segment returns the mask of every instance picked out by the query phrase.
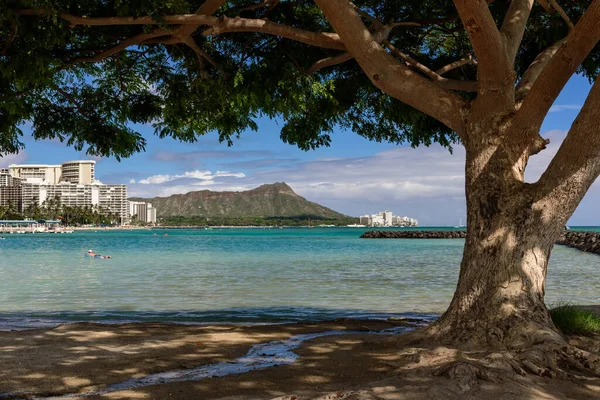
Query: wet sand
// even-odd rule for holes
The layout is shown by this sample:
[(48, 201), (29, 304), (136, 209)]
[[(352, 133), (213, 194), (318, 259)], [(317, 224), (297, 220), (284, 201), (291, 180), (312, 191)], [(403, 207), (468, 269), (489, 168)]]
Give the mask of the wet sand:
[[(232, 375), (201, 380), (159, 384), (84, 398), (100, 399), (313, 399), (473, 399), (489, 398), (512, 399), (587, 399), (600, 398), (600, 378), (581, 373), (563, 380), (527, 375), (493, 380), (479, 379), (466, 383), (441, 373), (440, 365), (456, 359), (478, 359), (485, 355), (474, 352), (462, 353), (454, 349), (423, 344), (416, 348), (403, 342), (403, 336), (370, 335), (366, 333), (407, 324), (402, 322), (339, 320), (325, 323), (257, 326), (233, 325), (196, 326), (165, 324), (126, 324), (122, 325), (82, 324), (63, 325), (56, 328), (24, 331), (0, 332), (0, 394), (12, 393), (12, 398), (43, 397), (92, 392), (108, 385), (160, 372), (192, 368), (197, 366), (233, 360), (245, 354), (256, 344), (288, 339), (293, 335), (338, 330), (362, 331), (363, 333), (322, 337), (305, 342), (293, 352), (300, 356), (294, 365), (278, 366)], [(595, 351), (600, 347), (595, 339), (586, 339), (585, 345)]]

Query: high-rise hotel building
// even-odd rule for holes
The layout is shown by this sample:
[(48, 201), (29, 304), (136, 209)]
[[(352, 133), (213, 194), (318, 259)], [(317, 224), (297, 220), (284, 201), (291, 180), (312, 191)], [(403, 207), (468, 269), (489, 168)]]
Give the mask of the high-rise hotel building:
[(121, 224), (129, 223), (129, 205), (127, 199), (127, 186), (122, 184), (114, 185), (103, 184), (95, 179), (95, 161), (89, 160), (66, 162), (60, 165), (10, 165), (8, 169), (0, 169), (0, 205), (17, 204), (17, 208), (20, 212), (35, 203), (42, 205), (46, 200), (57, 199), (65, 206), (99, 206), (101, 211), (118, 215)]

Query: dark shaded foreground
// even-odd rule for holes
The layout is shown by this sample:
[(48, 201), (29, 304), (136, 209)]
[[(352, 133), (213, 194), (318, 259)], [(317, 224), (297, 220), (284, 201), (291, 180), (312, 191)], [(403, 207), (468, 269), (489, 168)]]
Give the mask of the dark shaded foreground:
[[(404, 399), (476, 399), (487, 398), (514, 399), (581, 399), (600, 398), (600, 378), (585, 370), (575, 371), (564, 379), (538, 376), (531, 373), (522, 376), (506, 369), (504, 365), (487, 352), (461, 351), (426, 343), (411, 344), (405, 335), (390, 337), (366, 334), (367, 331), (387, 329), (408, 323), (399, 321), (373, 321), (340, 320), (326, 323), (257, 326), (226, 325), (212, 326), (194, 326), (159, 324), (133, 324), (117, 325), (79, 324), (65, 325), (52, 329), (0, 333), (0, 389), (0, 393), (17, 393), (22, 397), (44, 397), (95, 391), (107, 385), (160, 372), (231, 360), (246, 353), (254, 344), (287, 339), (293, 335), (334, 330), (362, 330), (366, 333), (323, 337), (306, 342), (294, 352), (300, 356), (295, 364), (248, 372), (242, 374), (202, 380), (161, 384), (85, 398), (100, 399), (208, 399), (291, 398)], [(594, 338), (571, 338), (577, 345), (597, 354), (600, 349), (600, 342)], [(483, 361), (489, 368), (486, 373), (476, 369), (469, 371), (468, 365), (476, 365)]]

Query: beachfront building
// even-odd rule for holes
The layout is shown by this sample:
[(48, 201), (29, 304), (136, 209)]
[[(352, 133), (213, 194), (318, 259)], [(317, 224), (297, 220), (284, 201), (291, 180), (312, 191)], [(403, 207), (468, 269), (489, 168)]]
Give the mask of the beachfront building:
[(360, 217), (360, 225), (383, 227), (391, 227), (395, 226), (408, 227), (414, 227), (418, 226), (418, 221), (415, 219), (407, 217), (394, 216), (392, 212), (387, 210), (371, 215), (365, 215)]
[(25, 164), (21, 165), (13, 164), (9, 166), (8, 170), (10, 175), (16, 178), (26, 180), (30, 183), (40, 183), (57, 184), (65, 182), (76, 184), (92, 184), (95, 180), (95, 161), (91, 160), (78, 160), (76, 161), (69, 161), (59, 165), (31, 165)]
[(95, 160), (81, 160), (79, 161), (69, 161), (59, 165), (18, 165), (14, 164), (0, 170), (0, 205), (12, 205), (20, 212), (33, 204), (42, 205), (49, 200), (55, 200), (61, 205), (71, 207), (97, 207), (100, 213), (118, 215), (119, 223), (124, 224), (128, 223), (130, 218), (127, 196), (127, 186), (122, 184), (116, 185), (104, 184), (95, 179)]
[(75, 184), (92, 184), (95, 180), (95, 161), (89, 160), (81, 160), (77, 161), (71, 161), (61, 164), (61, 182), (67, 182)]
[(12, 177), (9, 173), (7, 169), (0, 169), (0, 207), (7, 207), (9, 206), (14, 207), (15, 211), (22, 212), (21, 203), (22, 198), (21, 179)]
[(22, 208), (25, 209), (32, 204), (43, 205), (45, 201), (53, 200), (57, 200), (61, 205), (71, 207), (99, 207), (100, 214), (115, 214), (119, 216), (119, 222), (122, 224), (129, 222), (129, 212), (127, 202), (127, 185), (106, 185), (94, 180), (92, 184), (78, 184), (63, 182), (59, 184), (39, 183), (29, 183), (27, 182), (22, 184)]
[(156, 210), (151, 203), (142, 202), (136, 201), (129, 201), (129, 211), (130, 217), (132, 221), (134, 220), (145, 223), (152, 224), (156, 224)]
[(41, 183), (46, 182), (52, 184), (59, 184), (61, 177), (61, 165), (45, 165), (41, 164), (29, 165), (21, 165), (13, 164), (8, 167), (9, 172), (12, 177), (21, 179), (24, 181)]

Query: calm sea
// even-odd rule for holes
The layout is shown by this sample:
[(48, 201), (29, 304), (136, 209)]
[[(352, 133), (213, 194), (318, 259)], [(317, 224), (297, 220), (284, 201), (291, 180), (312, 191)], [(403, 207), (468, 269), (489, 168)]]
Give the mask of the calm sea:
[[(50, 326), (65, 321), (84, 321), (273, 322), (326, 319), (341, 317), (429, 316), (439, 314), (447, 307), (455, 288), (464, 240), (370, 240), (358, 238), (366, 229), (355, 228), (269, 229), (156, 230), (78, 232), (73, 234), (5, 235), (6, 240), (0, 240), (0, 329)], [(600, 301), (600, 257), (557, 245), (553, 252), (548, 272), (547, 303), (566, 302), (597, 305)], [(107, 260), (83, 258), (88, 249), (114, 257)]]

